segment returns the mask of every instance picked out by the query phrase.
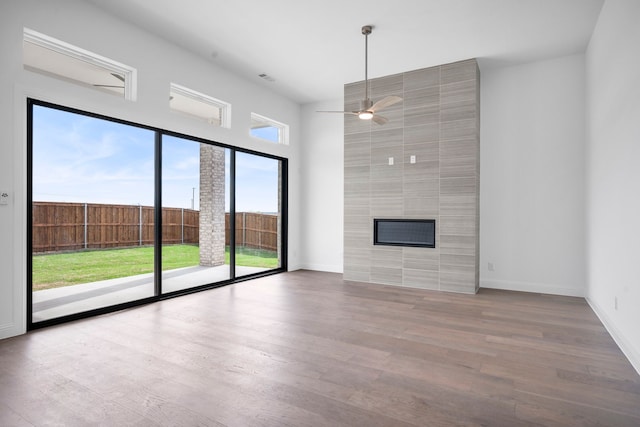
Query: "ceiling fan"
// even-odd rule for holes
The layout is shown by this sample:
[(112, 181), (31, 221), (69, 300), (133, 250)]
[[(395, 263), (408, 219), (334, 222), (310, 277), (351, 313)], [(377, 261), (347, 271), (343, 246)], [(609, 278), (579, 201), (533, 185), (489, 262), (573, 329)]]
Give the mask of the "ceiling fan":
[(355, 115), (364, 120), (371, 120), (377, 124), (384, 125), (389, 120), (384, 117), (377, 114), (377, 112), (383, 109), (402, 101), (402, 98), (398, 96), (388, 96), (374, 103), (373, 103), (369, 97), (368, 64), (368, 36), (371, 34), (373, 26), (369, 25), (362, 26), (362, 33), (365, 37), (365, 94), (364, 99), (360, 101), (360, 109), (356, 111), (319, 111), (317, 112), (336, 113)]

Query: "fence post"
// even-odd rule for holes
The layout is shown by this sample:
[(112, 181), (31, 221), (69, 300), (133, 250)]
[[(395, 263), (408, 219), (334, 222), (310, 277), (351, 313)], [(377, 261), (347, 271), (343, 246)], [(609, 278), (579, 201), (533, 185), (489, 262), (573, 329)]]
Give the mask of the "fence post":
[(87, 203), (84, 203), (84, 238), (83, 236), (84, 244), (84, 249), (87, 249), (87, 242), (88, 226), (87, 221), (88, 223), (88, 212)]
[(184, 244), (184, 208), (181, 208), (181, 243)]
[(142, 246), (142, 206), (141, 204), (137, 205), (139, 206), (139, 246)]

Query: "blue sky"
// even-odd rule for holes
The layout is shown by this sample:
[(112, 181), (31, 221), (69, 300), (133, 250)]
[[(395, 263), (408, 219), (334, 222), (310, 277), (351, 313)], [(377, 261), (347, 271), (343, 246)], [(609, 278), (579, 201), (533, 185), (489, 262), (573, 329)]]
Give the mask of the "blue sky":
[[(153, 206), (154, 194), (154, 133), (148, 130), (40, 106), (34, 106), (33, 161), (33, 201), (48, 201), (124, 204)], [(198, 210), (199, 172), (199, 142), (164, 136), (163, 141), (163, 206), (190, 208), (195, 187), (195, 206)], [(277, 212), (278, 160), (237, 152), (236, 159), (236, 211)], [(226, 150), (227, 171), (229, 162), (229, 150)], [(227, 196), (229, 181), (227, 172)], [(226, 210), (229, 211), (228, 196)]]

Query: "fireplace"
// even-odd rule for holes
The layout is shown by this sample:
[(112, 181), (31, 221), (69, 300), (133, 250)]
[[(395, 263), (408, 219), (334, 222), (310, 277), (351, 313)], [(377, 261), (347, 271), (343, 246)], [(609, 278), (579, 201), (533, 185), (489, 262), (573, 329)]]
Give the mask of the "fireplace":
[(374, 245), (404, 246), (411, 247), (416, 247), (435, 248), (435, 219), (374, 219)]
[[(344, 120), (344, 251), (343, 276), (344, 280), (465, 293), (476, 293), (479, 285), (479, 253), (480, 75), (476, 60), (472, 59), (372, 79), (371, 99), (392, 95), (403, 96), (405, 107), (393, 112), (393, 126), (380, 127), (356, 118)], [(344, 111), (350, 111), (358, 107), (365, 83), (361, 81), (344, 85)], [(412, 219), (405, 222), (388, 221), (390, 219)], [(434, 219), (426, 222), (418, 220)]]

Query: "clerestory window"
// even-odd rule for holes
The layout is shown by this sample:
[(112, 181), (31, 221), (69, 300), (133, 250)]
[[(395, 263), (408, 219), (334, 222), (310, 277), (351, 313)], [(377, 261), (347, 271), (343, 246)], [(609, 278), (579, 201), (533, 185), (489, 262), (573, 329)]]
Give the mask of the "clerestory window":
[(194, 90), (171, 82), (170, 86), (169, 103), (171, 109), (205, 121), (210, 124), (226, 128), (231, 128), (231, 104)]
[(30, 29), (25, 28), (23, 39), (23, 64), (25, 69), (47, 75), (87, 87), (123, 97), (128, 100), (136, 101), (136, 69), (113, 60)]
[(280, 144), (289, 144), (289, 126), (264, 116), (259, 115), (255, 113), (251, 113), (251, 125), (250, 134), (252, 137)]

